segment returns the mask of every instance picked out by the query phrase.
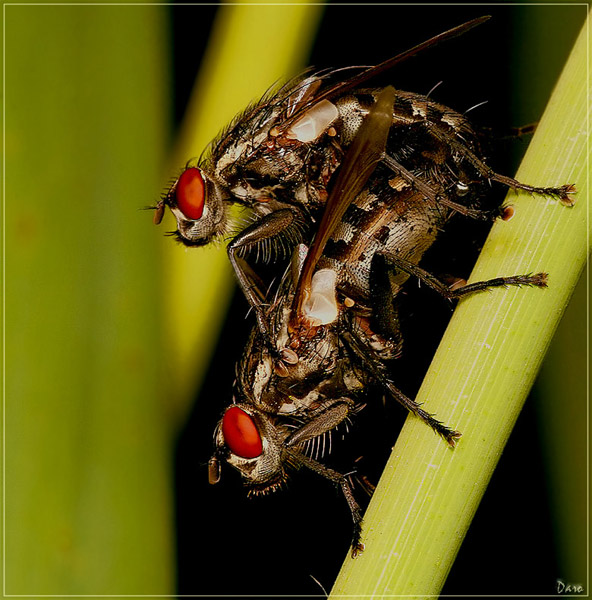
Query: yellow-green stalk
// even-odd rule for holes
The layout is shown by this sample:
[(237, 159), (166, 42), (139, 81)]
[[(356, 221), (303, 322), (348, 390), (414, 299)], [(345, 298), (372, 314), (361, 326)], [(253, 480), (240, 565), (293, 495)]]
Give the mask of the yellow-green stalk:
[(587, 168), (589, 158), (588, 135), (590, 84), (587, 68), (587, 43), (590, 24), (585, 24), (516, 178), (537, 185), (577, 184), (576, 206), (568, 208), (556, 201), (512, 192), (507, 199), (517, 210), (512, 220), (495, 224), (469, 281), (481, 280), (504, 275), (544, 271), (549, 273), (549, 289), (523, 288), (496, 289), (464, 299), (457, 308), (418, 395), (418, 401), (449, 425), (464, 433), (455, 450), (450, 449), (416, 418), (409, 417), (395, 446), (364, 520), (365, 552), (356, 560), (347, 557), (333, 589), (333, 596), (343, 595), (380, 597), (386, 594), (422, 597), (439, 594), (540, 365), (556, 327), (585, 264), (589, 251), (588, 190)]

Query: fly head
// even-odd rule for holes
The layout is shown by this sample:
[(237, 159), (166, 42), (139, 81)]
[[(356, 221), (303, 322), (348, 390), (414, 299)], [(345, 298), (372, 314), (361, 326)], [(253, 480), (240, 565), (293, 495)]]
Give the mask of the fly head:
[(227, 226), (226, 193), (223, 187), (210, 176), (207, 171), (196, 166), (188, 165), (165, 193), (157, 206), (154, 220), (157, 225), (162, 219), (165, 205), (169, 208), (177, 223), (177, 229), (175, 235), (179, 241), (188, 246), (200, 246), (208, 244), (215, 238), (224, 234)]
[(224, 460), (239, 472), (245, 484), (250, 489), (250, 493), (265, 494), (281, 486), (285, 478), (284, 463), (286, 459), (283, 443), (289, 432), (275, 425), (271, 417), (247, 404), (234, 404), (227, 408), (217, 426), (214, 438), (215, 448), (214, 454), (210, 462), (210, 483), (216, 483), (219, 479), (219, 461)]

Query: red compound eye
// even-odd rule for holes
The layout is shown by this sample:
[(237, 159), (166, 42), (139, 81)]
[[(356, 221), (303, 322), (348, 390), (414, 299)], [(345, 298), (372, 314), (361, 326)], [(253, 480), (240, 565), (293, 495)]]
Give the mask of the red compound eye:
[(185, 170), (180, 177), (177, 183), (175, 195), (176, 195), (176, 202), (178, 207), (186, 218), (194, 220), (198, 220), (202, 217), (205, 201), (205, 187), (204, 180), (199, 169), (193, 167)]
[(254, 458), (262, 455), (262, 440), (255, 424), (251, 416), (241, 409), (235, 406), (228, 409), (223, 417), (222, 424), (222, 430), (225, 441), (232, 453), (243, 458)]

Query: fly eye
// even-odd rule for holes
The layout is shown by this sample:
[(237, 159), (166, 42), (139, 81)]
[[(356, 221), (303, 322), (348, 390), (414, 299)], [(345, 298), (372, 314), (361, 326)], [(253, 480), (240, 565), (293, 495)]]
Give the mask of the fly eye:
[(231, 407), (225, 413), (222, 420), (222, 432), (226, 443), (232, 453), (242, 458), (254, 458), (260, 456), (263, 450), (261, 437), (257, 428), (251, 416), (241, 409), (237, 407)]
[(177, 206), (186, 218), (193, 220), (198, 220), (202, 217), (205, 201), (205, 184), (201, 172), (198, 168), (193, 167), (185, 170), (180, 176), (176, 186), (175, 194)]

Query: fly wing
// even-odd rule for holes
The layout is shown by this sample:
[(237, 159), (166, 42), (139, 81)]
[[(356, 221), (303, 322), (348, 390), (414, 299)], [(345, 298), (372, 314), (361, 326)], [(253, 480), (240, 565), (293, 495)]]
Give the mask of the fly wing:
[(443, 32), (375, 66), (369, 67), (353, 77), (328, 88), (319, 94), (301, 103), (297, 110), (281, 125), (281, 131), (287, 131), (292, 124), (314, 105), (325, 99), (333, 98), (358, 87), (363, 83), (383, 72), (389, 70), (398, 64), (430, 48), (461, 35), (490, 19), (490, 16), (482, 16)]
[(348, 207), (365, 186), (372, 173), (384, 155), (388, 136), (392, 124), (395, 95), (395, 89), (389, 86), (383, 89), (361, 125), (345, 156), (341, 165), (316, 234), (303, 266), (296, 290), (293, 307), (293, 317), (299, 319), (303, 304), (309, 294), (312, 276), (317, 263), (324, 250), (327, 241), (341, 220)]

